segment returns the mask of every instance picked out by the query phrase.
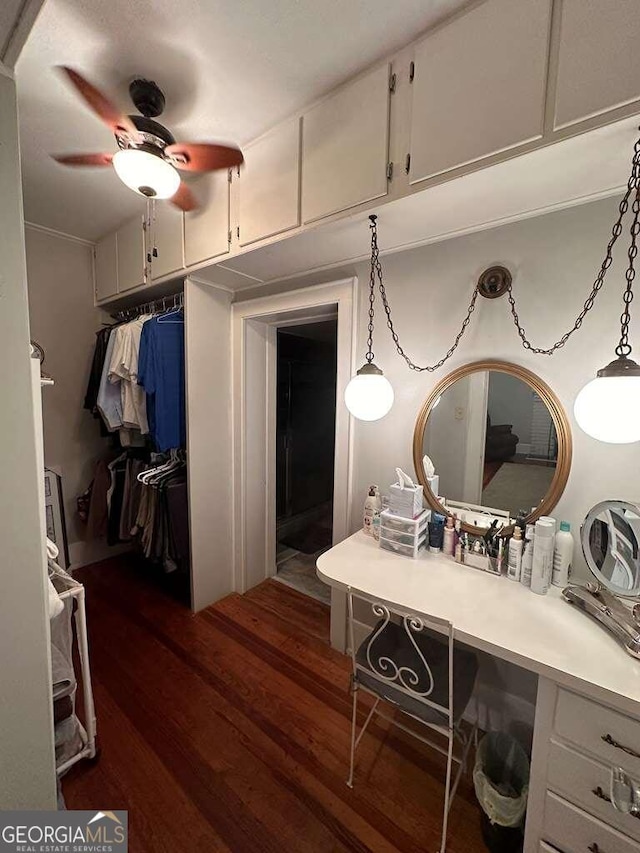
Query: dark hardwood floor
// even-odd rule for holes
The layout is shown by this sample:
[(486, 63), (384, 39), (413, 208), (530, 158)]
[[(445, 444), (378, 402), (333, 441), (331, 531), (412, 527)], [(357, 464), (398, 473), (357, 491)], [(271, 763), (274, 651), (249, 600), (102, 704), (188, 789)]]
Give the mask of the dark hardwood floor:
[[(67, 807), (82, 809), (129, 809), (130, 853), (208, 851), (287, 853), (291, 851), (434, 851), (438, 850), (444, 772), (441, 756), (382, 721), (371, 726), (359, 749), (354, 790), (347, 788), (350, 721), (349, 660), (329, 648), (329, 608), (271, 580), (243, 596), (233, 595), (195, 616), (139, 574), (133, 557), (123, 557), (95, 565), (77, 574), (86, 586), (91, 658), (101, 754), (96, 764), (79, 763), (62, 781)], [(480, 837), (479, 814), (469, 777), (463, 780), (452, 807), (448, 850), (452, 853), (472, 853), (485, 850)]]

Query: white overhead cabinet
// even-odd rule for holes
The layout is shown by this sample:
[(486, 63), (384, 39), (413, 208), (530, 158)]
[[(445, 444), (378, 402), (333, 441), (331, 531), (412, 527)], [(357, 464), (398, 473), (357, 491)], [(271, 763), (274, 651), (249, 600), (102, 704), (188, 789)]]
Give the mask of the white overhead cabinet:
[(152, 281), (182, 270), (184, 265), (183, 228), (183, 215), (182, 211), (172, 206), (168, 200), (156, 201), (155, 208), (155, 220), (152, 220), (146, 233), (147, 253), (152, 253), (151, 262), (151, 277)]
[(96, 245), (94, 259), (95, 289), (95, 300), (99, 302), (117, 296), (118, 290), (118, 269), (116, 232), (105, 237)]
[(340, 89), (303, 115), (302, 173), (302, 220), (307, 223), (380, 197), (387, 195), (387, 172), (389, 141), (390, 66), (385, 64)]
[(640, 99), (640, 5), (637, 0), (562, 0), (554, 128), (561, 128)]
[(241, 168), (239, 186), (239, 243), (243, 246), (299, 226), (300, 158), (300, 118), (296, 118), (282, 125), (242, 151), (246, 160)]
[[(410, 156), (410, 182), (414, 183), (541, 137), (543, 132), (549, 35), (551, 19), (551, 0), (486, 0), (465, 14), (444, 25), (425, 38), (416, 48), (412, 106)], [(583, 0), (575, 0), (588, 6), (592, 4)]]
[(184, 214), (184, 249), (186, 266), (194, 265), (227, 253), (229, 249), (229, 179), (227, 170), (222, 170), (202, 176), (192, 188), (200, 205), (200, 209)]
[(142, 216), (136, 216), (125, 223), (116, 231), (117, 252), (118, 293), (122, 293), (144, 284), (145, 280), (145, 243)]

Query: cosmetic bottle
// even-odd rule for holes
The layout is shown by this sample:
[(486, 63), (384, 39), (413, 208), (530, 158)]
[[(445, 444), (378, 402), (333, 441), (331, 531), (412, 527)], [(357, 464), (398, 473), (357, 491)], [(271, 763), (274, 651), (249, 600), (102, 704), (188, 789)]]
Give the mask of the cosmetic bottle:
[(369, 489), (368, 495), (364, 503), (363, 526), (364, 532), (368, 535), (373, 535), (373, 520), (375, 512), (379, 514), (382, 508), (382, 503), (379, 491), (378, 486), (372, 485)]
[(553, 564), (553, 557), (555, 534), (555, 519), (541, 518), (535, 523), (535, 532), (531, 578), (531, 591), (543, 595), (547, 593), (551, 583)]
[(446, 525), (444, 529), (443, 540), (443, 553), (446, 555), (453, 556), (455, 547), (455, 536), (454, 521), (452, 516), (447, 516)]
[(508, 554), (507, 576), (510, 580), (520, 582), (523, 544), (522, 533), (520, 526), (516, 525), (512, 536), (509, 541)]
[(428, 523), (429, 553), (440, 553), (442, 549), (444, 532), (444, 517), (436, 513), (432, 513), (432, 520)]
[(556, 534), (553, 561), (552, 583), (556, 586), (563, 587), (567, 585), (569, 577), (574, 548), (574, 539), (570, 531), (570, 523), (565, 521), (561, 521), (559, 532)]
[(535, 528), (533, 524), (527, 524), (526, 527), (524, 547), (522, 555), (520, 581), (524, 586), (531, 587), (531, 577), (533, 557), (534, 535)]

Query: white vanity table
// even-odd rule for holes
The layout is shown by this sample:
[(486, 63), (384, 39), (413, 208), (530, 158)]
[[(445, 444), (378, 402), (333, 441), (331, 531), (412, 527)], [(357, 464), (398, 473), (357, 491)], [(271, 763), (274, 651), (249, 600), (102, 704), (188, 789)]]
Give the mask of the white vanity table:
[(640, 818), (618, 811), (607, 801), (611, 766), (620, 766), (640, 781), (640, 661), (629, 656), (614, 639), (584, 614), (565, 603), (555, 587), (545, 596), (538, 596), (519, 584), (454, 562), (451, 558), (424, 552), (415, 561), (379, 548), (373, 539), (360, 531), (323, 554), (318, 560), (317, 575), (326, 583), (339, 590), (358, 589), (372, 597), (452, 621), (457, 640), (535, 673), (539, 677), (524, 853), (559, 851), (563, 853), (640, 853)]

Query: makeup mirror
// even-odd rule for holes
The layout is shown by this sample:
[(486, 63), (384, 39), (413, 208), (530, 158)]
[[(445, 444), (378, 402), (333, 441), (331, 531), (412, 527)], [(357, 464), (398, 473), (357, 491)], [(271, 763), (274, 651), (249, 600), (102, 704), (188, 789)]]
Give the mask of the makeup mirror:
[[(523, 509), (530, 521), (551, 513), (565, 487), (571, 463), (572, 446), (570, 429), (566, 415), (554, 393), (539, 377), (524, 368), (501, 361), (482, 361), (466, 365), (451, 373), (438, 384), (422, 406), (415, 426), (413, 449), (415, 471), (424, 491), (427, 503), (433, 509), (443, 511), (438, 495), (446, 497), (448, 508), (462, 519), (464, 529), (476, 534), (497, 518), (505, 525)], [(425, 454), (431, 459), (435, 468), (438, 496), (434, 493), (423, 464)]]
[(636, 597), (640, 595), (640, 506), (625, 501), (609, 500), (598, 504), (591, 509), (586, 517), (581, 529), (581, 542), (586, 561), (596, 580), (616, 595), (624, 597)]

